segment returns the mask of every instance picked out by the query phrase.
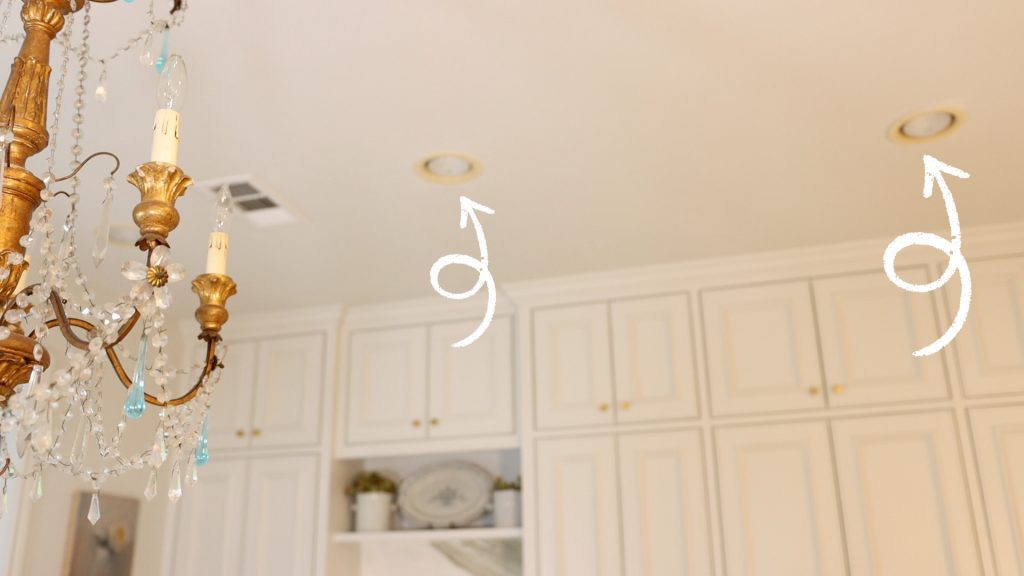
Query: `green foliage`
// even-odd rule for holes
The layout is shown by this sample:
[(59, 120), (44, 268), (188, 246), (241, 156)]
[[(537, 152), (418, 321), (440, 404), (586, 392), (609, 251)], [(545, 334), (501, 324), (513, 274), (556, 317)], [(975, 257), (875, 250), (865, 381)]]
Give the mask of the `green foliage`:
[(397, 488), (395, 483), (388, 478), (377, 472), (361, 472), (356, 476), (347, 492), (350, 496), (362, 493), (388, 493), (393, 494), (397, 493)]
[(516, 481), (509, 481), (507, 482), (500, 477), (496, 477), (494, 483), (494, 490), (512, 490), (521, 491), (521, 477), (517, 477)]

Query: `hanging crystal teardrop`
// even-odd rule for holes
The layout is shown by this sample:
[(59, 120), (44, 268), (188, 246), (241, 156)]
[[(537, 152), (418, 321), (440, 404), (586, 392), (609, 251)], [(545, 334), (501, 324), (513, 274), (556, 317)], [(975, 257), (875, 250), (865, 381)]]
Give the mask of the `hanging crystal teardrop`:
[(8, 509), (8, 497), (6, 487), (6, 483), (1, 495), (0, 493), (0, 520), (6, 516)]
[(87, 518), (92, 525), (95, 525), (99, 520), (101, 516), (100, 511), (98, 492), (94, 492), (92, 496)]
[(190, 464), (185, 480), (186, 485), (190, 487), (195, 486), (198, 481), (198, 472), (196, 463), (194, 459), (193, 459)]
[(86, 428), (85, 417), (79, 419), (79, 420), (70, 456), (70, 462), (74, 470), (83, 463), (85, 451), (85, 447), (88, 437), (88, 429)]
[(167, 454), (166, 443), (164, 438), (163, 427), (157, 429), (156, 434), (149, 458), (149, 465), (155, 469), (160, 467), (166, 459)]
[(180, 461), (176, 461), (173, 466), (168, 494), (168, 498), (172, 503), (176, 503), (180, 498), (182, 494), (182, 486), (180, 466)]
[(146, 353), (148, 348), (149, 338), (144, 332), (139, 345), (137, 362), (128, 396), (124, 406), (124, 415), (133, 420), (140, 418), (143, 414), (145, 409), (145, 371)]
[(147, 501), (150, 501), (154, 499), (157, 493), (158, 475), (156, 469), (152, 469), (149, 476), (145, 490), (144, 495)]
[(36, 481), (30, 496), (30, 501), (38, 501), (42, 499), (43, 493), (43, 480), (42, 476), (41, 471), (36, 474)]
[(209, 448), (208, 444), (209, 430), (209, 415), (204, 420), (202, 431), (197, 444), (195, 459), (196, 466), (201, 467), (207, 464), (209, 460)]
[(92, 255), (94, 265), (98, 268), (102, 263), (107, 253), (109, 246), (110, 227), (113, 197), (113, 180), (109, 179), (104, 182), (106, 190), (106, 194), (103, 201), (101, 209), (101, 215), (99, 224), (95, 230), (94, 245)]
[(152, 48), (154, 36), (153, 32), (151, 31), (142, 39), (141, 48), (139, 55), (139, 63), (147, 67), (154, 65), (155, 59)]
[(162, 73), (169, 57), (170, 51), (170, 27), (165, 25), (161, 37), (161, 47), (159, 53), (154, 62), (157, 74)]

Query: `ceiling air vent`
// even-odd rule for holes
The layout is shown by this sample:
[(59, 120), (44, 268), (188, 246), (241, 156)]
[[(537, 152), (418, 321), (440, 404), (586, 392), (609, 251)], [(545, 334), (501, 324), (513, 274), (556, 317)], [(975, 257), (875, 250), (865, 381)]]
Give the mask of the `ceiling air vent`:
[(216, 194), (222, 186), (227, 185), (231, 194), (237, 216), (257, 226), (266, 227), (290, 224), (298, 221), (297, 215), (284, 206), (265, 188), (254, 182), (250, 175), (242, 175), (232, 177), (209, 180), (197, 183), (196, 186), (205, 190), (212, 195)]

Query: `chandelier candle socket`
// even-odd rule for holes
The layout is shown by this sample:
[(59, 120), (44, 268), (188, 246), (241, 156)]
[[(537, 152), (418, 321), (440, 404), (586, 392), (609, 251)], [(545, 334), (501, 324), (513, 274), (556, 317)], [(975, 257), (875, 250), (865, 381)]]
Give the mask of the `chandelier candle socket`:
[[(226, 300), (238, 290), (233, 280), (225, 274), (227, 239), (224, 235), (216, 273), (199, 275), (191, 284), (200, 301), (195, 314), (207, 353), (197, 365), (174, 370), (168, 366), (166, 312), (171, 307), (170, 285), (185, 278), (184, 267), (171, 261), (170, 236), (181, 220), (175, 204), (193, 182), (177, 164), (180, 114), (187, 78), (182, 57), (166, 54), (166, 22), (159, 29), (164, 32), (151, 160), (130, 172), (127, 179), (142, 195), (132, 214), (139, 231), (138, 247), (143, 257), (124, 262), (120, 271), (128, 285), (125, 295), (111, 302), (99, 301), (90, 288), (78, 257), (79, 171), (93, 159), (104, 155), (115, 161), (112, 171), (102, 184), (103, 197), (88, 198), (101, 203), (100, 226), (93, 232), (92, 262), (99, 272), (107, 251), (114, 179), (120, 165), (115, 155), (103, 151), (81, 158), (85, 67), (89, 62), (89, 12), (92, 3), (106, 3), (110, 0), (23, 0), (24, 39), (0, 100), (0, 151), (6, 150), (0, 220), (0, 484), (11, 478), (28, 479), (33, 499), (42, 497), (42, 470), (50, 467), (89, 483), (94, 494), (88, 518), (95, 522), (100, 516), (99, 490), (103, 483), (133, 470), (148, 470), (147, 499), (156, 495), (157, 470), (169, 464), (171, 485), (167, 496), (174, 502), (182, 495), (181, 473), (186, 472), (189, 487), (197, 477), (195, 469), (209, 461), (208, 417), (226, 351), (219, 332), (228, 318)], [(79, 56), (71, 151), (72, 173), (59, 178), (55, 173), (57, 144), (71, 53)], [(108, 365), (127, 392), (113, 401), (124, 406), (119, 420), (108, 430), (104, 423), (103, 386)], [(121, 450), (123, 433), (154, 435), (154, 431), (139, 428), (147, 405), (156, 406), (158, 421), (152, 444), (137, 454)], [(44, 180), (25, 168), (27, 159), (49, 148)], [(195, 377), (194, 384), (182, 394), (173, 394), (170, 383), (177, 376)], [(59, 70), (52, 113), (48, 115), (50, 70)], [(215, 215), (220, 235), (231, 208), (219, 201)], [(132, 332), (139, 339), (137, 356), (122, 364)], [(51, 43), (60, 34), (59, 63), (50, 68)], [(49, 344), (62, 352), (61, 366), (50, 367)], [(38, 255), (32, 264), (39, 276), (27, 279), (29, 250)], [(71, 37), (77, 11), (84, 11), (79, 34)]]

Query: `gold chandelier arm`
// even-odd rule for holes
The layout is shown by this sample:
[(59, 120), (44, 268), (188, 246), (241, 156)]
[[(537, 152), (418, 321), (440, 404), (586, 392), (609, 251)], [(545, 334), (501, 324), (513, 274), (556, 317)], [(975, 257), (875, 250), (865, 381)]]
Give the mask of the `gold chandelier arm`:
[(114, 176), (120, 168), (120, 158), (111, 152), (101, 151), (92, 154), (83, 159), (70, 174), (53, 180), (53, 183), (65, 181), (75, 177), (85, 166), (92, 159), (99, 156), (108, 156), (114, 159), (115, 163), (114, 169), (110, 172), (110, 176)]
[[(93, 333), (97, 327), (88, 321), (77, 318), (70, 318), (66, 315), (61, 298), (54, 293), (50, 295), (55, 318), (45, 323), (48, 328), (59, 327), (62, 335), (71, 346), (88, 351), (89, 343), (76, 335), (71, 328), (78, 328)], [(216, 355), (216, 346), (220, 336), (206, 339), (207, 349), (203, 371), (191, 389), (181, 396), (161, 403), (155, 396), (145, 393), (145, 399), (148, 404), (159, 406), (177, 406), (188, 402), (196, 396), (209, 374), (220, 365)], [(114, 348), (133, 330), (141, 315), (137, 310), (121, 328), (115, 341), (104, 346), (109, 361), (120, 382), (128, 389), (132, 386), (132, 380), (125, 370)]]

